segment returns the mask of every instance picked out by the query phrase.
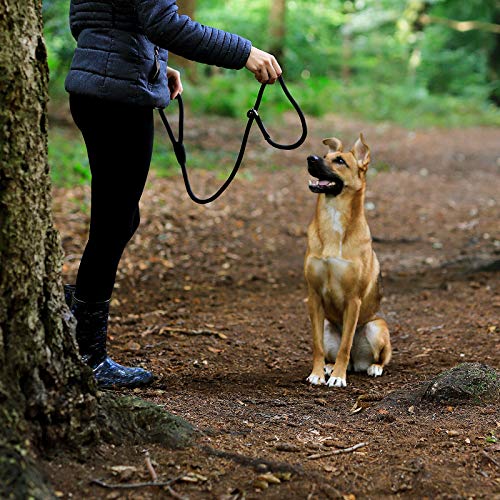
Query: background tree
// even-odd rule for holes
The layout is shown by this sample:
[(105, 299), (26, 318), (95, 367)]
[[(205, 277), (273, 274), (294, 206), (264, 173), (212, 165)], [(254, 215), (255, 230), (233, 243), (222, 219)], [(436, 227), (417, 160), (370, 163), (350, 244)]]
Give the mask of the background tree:
[(269, 50), (278, 60), (282, 60), (283, 58), (285, 46), (286, 22), (286, 0), (274, 0), (271, 4), (269, 22), (269, 29), (270, 41)]
[[(169, 54), (169, 66), (176, 68), (183, 68), (185, 71), (185, 75), (188, 79), (190, 81), (194, 83), (197, 81), (197, 64), (192, 61), (186, 59), (175, 55), (176, 54)], [(187, 15), (192, 19), (196, 19), (196, 0), (180, 0), (176, 2), (179, 7), (179, 13)]]

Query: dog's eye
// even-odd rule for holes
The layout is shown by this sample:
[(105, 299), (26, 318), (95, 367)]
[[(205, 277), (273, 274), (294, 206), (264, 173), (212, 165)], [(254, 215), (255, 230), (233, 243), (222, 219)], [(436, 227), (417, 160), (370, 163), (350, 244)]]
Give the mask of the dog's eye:
[(347, 167), (347, 165), (343, 158), (339, 156), (337, 157), (333, 160), (333, 161), (338, 164), (342, 165), (346, 165)]

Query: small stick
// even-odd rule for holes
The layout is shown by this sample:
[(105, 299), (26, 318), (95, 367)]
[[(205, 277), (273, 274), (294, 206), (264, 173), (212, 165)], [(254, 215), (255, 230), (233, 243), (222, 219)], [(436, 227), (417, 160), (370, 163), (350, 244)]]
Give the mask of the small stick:
[(316, 488), (316, 484), (313, 484), (310, 492), (307, 497), (307, 500), (311, 500), (312, 499)]
[(499, 461), (498, 463), (493, 457), (489, 455), (486, 451), (482, 450), (482, 454), (487, 458), (494, 464), (498, 467), (500, 467)]
[(369, 443), (365, 442), (362, 442), (348, 448), (345, 448), (331, 451), (323, 453), (314, 454), (307, 457), (309, 460), (327, 457), (338, 454), (347, 453), (348, 453), (365, 446)]
[(160, 487), (166, 486), (168, 487), (173, 484), (180, 480), (185, 474), (177, 477), (166, 481), (148, 482), (139, 483), (117, 484), (112, 484), (96, 479), (91, 479), (91, 484), (95, 484), (104, 488), (113, 489), (131, 489), (145, 487), (153, 486)]
[(151, 476), (153, 482), (157, 482), (158, 478), (157, 474), (152, 464), (150, 457), (149, 451), (145, 450), (145, 460), (146, 466)]
[(404, 466), (398, 466), (397, 469), (413, 473), (417, 473), (420, 472), (421, 469), (408, 467)]
[(165, 333), (175, 333), (180, 335), (197, 336), (220, 336), (220, 332), (210, 330), (202, 329), (196, 329), (192, 330), (176, 327), (163, 326), (153, 329), (152, 333), (164, 334)]
[(177, 493), (171, 486), (167, 486), (166, 489), (169, 494), (174, 498), (181, 500), (185, 500), (186, 497), (184, 497)]

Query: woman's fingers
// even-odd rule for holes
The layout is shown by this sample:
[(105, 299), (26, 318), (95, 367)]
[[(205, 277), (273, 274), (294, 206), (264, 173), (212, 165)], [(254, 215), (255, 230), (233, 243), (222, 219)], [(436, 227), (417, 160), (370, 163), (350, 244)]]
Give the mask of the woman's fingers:
[(172, 100), (176, 98), (180, 94), (183, 92), (183, 88), (181, 80), (180, 72), (172, 68), (167, 67), (167, 76), (168, 84)]
[(246, 64), (247, 69), (254, 73), (256, 79), (261, 83), (274, 83), (282, 73), (281, 67), (273, 55), (259, 49), (252, 47), (251, 51)]

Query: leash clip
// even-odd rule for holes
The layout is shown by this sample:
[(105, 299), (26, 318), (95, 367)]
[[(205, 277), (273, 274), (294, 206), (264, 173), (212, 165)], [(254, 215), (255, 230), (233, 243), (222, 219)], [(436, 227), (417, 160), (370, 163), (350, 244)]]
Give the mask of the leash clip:
[(254, 108), (250, 108), (252, 109), (248, 110), (247, 115), (248, 118), (258, 118), (259, 116), (258, 111)]

